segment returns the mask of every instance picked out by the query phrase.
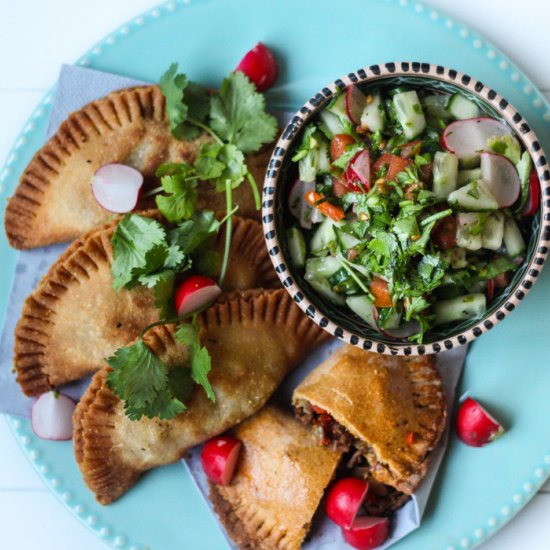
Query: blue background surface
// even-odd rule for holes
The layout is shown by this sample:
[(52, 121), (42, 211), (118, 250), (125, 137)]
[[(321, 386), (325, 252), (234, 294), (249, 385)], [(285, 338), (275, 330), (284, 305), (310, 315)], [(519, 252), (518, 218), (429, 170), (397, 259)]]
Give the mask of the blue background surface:
[[(173, 60), (193, 79), (214, 86), (259, 39), (274, 49), (282, 65), (281, 78), (268, 96), (273, 108), (297, 108), (315, 91), (334, 78), (362, 66), (394, 60), (416, 60), (446, 65), (473, 75), (505, 96), (528, 120), (546, 151), (550, 150), (550, 127), (542, 118), (549, 106), (522, 73), (500, 52), (464, 26), (420, 4), (403, 0), (343, 0), (335, 1), (280, 0), (273, 2), (254, 0), (195, 0), (192, 5), (174, 1), (149, 12), (108, 36), (80, 60), (83, 65), (154, 82)], [(485, 449), (467, 448), (453, 437), (422, 527), (395, 547), (416, 550), (471, 546), (481, 541), (514, 515), (547, 477), (550, 467), (550, 367), (545, 329), (550, 303), (550, 270), (546, 270), (518, 310), (473, 345), (461, 387), (483, 401), (510, 429), (504, 437)], [(12, 419), (13, 430), (29, 457), (47, 482), (72, 511), (104, 539), (120, 547), (161, 549), (190, 548), (223, 548), (225, 544), (216, 522), (198, 495), (192, 481), (180, 464), (158, 469), (143, 480), (128, 495), (106, 509), (97, 504), (83, 484), (73, 457), (71, 443), (52, 443), (35, 439), (26, 421)], [(17, 148), (17, 158), (2, 173), (2, 181), (10, 190), (35, 151), (42, 145), (49, 105), (40, 105), (24, 135), (25, 143)], [(1, 235), (0, 310), (4, 311), (16, 257)]]

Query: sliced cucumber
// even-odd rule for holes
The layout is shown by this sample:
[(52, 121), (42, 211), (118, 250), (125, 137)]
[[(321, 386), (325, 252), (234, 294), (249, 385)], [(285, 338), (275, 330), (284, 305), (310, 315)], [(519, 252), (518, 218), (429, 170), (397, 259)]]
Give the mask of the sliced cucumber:
[(346, 303), (350, 309), (370, 326), (375, 329), (378, 330), (373, 311), (374, 305), (367, 295), (357, 295), (346, 298)]
[(349, 122), (349, 118), (347, 114), (346, 103), (346, 92), (342, 92), (334, 99), (331, 102), (326, 108), (327, 111), (335, 115), (341, 119), (348, 120)]
[(468, 319), (483, 314), (486, 310), (486, 299), (485, 294), (479, 293), (475, 293), (436, 302), (434, 306), (435, 320), (435, 325), (439, 325), (455, 321)]
[(319, 113), (320, 121), (319, 126), (326, 136), (331, 139), (336, 135), (345, 133), (345, 129), (340, 120), (338, 116), (332, 113), (325, 109), (324, 109)]
[(384, 122), (383, 107), (380, 92), (375, 92), (375, 93), (367, 95), (367, 103), (363, 111), (361, 118), (361, 126), (368, 128), (371, 132), (382, 131), (384, 127)]
[(502, 246), (504, 230), (504, 215), (499, 211), (492, 213), (486, 219), (481, 232), (482, 246), (483, 248), (491, 250), (497, 250)]
[(460, 209), (472, 211), (484, 211), (497, 210), (499, 206), (495, 198), (490, 192), (487, 186), (483, 180), (476, 180), (452, 192), (447, 199), (448, 203)]
[(481, 230), (480, 232), (479, 230), (481, 222), (481, 214), (473, 213), (460, 213), (457, 217), (457, 246), (470, 250), (479, 250), (482, 246)]
[(473, 168), (475, 169), (463, 170), (458, 171), (457, 178), (457, 187), (460, 187), (472, 181), (481, 179), (481, 168)]
[(356, 246), (361, 243), (357, 238), (353, 236), (339, 228), (339, 223), (336, 223), (334, 227), (334, 231), (336, 235), (336, 240), (339, 246), (342, 250), (346, 250)]
[(328, 300), (335, 304), (340, 305), (344, 305), (346, 302), (344, 297), (340, 295), (333, 291), (327, 279), (311, 272), (306, 272), (304, 279), (308, 282), (313, 289), (323, 298)]
[(451, 153), (437, 151), (434, 156), (433, 171), (433, 193), (440, 199), (446, 199), (448, 195), (456, 189), (457, 185), (458, 163), (458, 157)]
[(397, 118), (401, 125), (406, 138), (410, 140), (419, 135), (426, 128), (426, 120), (416, 91), (412, 90), (396, 94), (393, 98), (393, 102), (395, 107)]
[(306, 263), (306, 272), (311, 274), (312, 276), (328, 278), (338, 272), (342, 267), (337, 258), (332, 256), (325, 256), (327, 257), (309, 258)]
[(457, 119), (465, 119), (478, 117), (480, 113), (479, 107), (473, 102), (469, 100), (460, 93), (455, 93), (450, 99), (448, 105), (448, 110), (453, 117)]
[(515, 221), (511, 218), (506, 218), (504, 225), (504, 232), (503, 236), (505, 245), (509, 256), (516, 257), (526, 250), (526, 245), (522, 235)]
[(468, 266), (468, 262), (466, 256), (466, 249), (458, 246), (450, 250), (450, 261), (452, 269), (462, 269)]
[(287, 240), (290, 257), (293, 265), (299, 268), (303, 268), (305, 266), (307, 249), (306, 251), (306, 243), (302, 232), (296, 227), (291, 227), (287, 233)]
[(448, 101), (448, 95), (430, 95), (422, 98), (422, 106), (426, 116), (432, 116), (430, 117), (440, 118), (444, 120), (448, 120), (452, 118), (450, 114), (446, 109)]
[(459, 158), (459, 164), (460, 168), (464, 170), (468, 170), (476, 168), (480, 166), (480, 155), (476, 154), (476, 155), (467, 156)]
[(310, 241), (310, 248), (314, 254), (319, 254), (326, 250), (330, 244), (336, 241), (336, 235), (333, 228), (334, 228), (335, 223), (330, 217), (326, 217), (321, 223)]
[(329, 149), (329, 144), (324, 140), (319, 144), (318, 157), (318, 173), (322, 174), (326, 174), (330, 173), (331, 169), (331, 165)]
[(306, 156), (299, 160), (298, 168), (300, 180), (306, 183), (314, 182), (316, 178), (318, 169), (318, 165), (319, 157), (318, 150), (314, 149), (309, 151)]

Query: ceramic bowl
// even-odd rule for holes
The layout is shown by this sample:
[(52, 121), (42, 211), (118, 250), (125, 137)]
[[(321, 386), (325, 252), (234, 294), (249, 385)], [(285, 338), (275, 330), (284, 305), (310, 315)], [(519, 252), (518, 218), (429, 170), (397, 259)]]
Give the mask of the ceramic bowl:
[[(516, 308), (537, 280), (548, 252), (550, 233), (550, 171), (544, 154), (535, 134), (520, 113), (505, 99), (492, 89), (469, 75), (442, 66), (416, 62), (392, 62), (359, 69), (330, 83), (308, 100), (294, 116), (284, 130), (273, 152), (266, 176), (263, 193), (262, 216), (266, 244), (275, 269), (283, 285), (303, 311), (322, 328), (339, 339), (367, 350), (396, 355), (418, 355), (435, 353), (468, 343), (490, 330)], [(291, 161), (292, 153), (300, 139), (303, 126), (331, 101), (332, 96), (350, 84), (356, 84), (365, 92), (374, 87), (404, 85), (453, 93), (459, 91), (479, 105), (482, 111), (505, 122), (514, 132), (531, 156), (541, 184), (541, 202), (528, 230), (528, 247), (524, 261), (507, 287), (491, 301), (484, 315), (445, 327), (430, 329), (421, 345), (398, 340), (375, 331), (352, 312), (326, 302), (313, 291), (290, 262), (284, 230), (292, 223), (287, 206), (293, 167)]]

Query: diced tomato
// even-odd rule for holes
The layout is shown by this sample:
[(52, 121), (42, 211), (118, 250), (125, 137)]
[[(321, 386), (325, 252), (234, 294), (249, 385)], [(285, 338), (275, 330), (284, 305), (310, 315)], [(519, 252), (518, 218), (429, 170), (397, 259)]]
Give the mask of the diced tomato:
[(380, 157), (373, 165), (373, 171), (374, 175), (378, 171), (383, 167), (389, 165), (391, 160), (393, 156), (389, 153), (385, 153), (380, 156)]
[(412, 162), (410, 159), (406, 159), (393, 155), (389, 165), (388, 172), (386, 177), (387, 181), (394, 181), (396, 176), (401, 172), (405, 170)]
[(371, 281), (369, 287), (371, 291), (375, 298), (374, 305), (377, 307), (391, 307), (394, 305), (390, 294), (387, 281), (383, 279), (378, 277), (374, 277)]
[(501, 289), (506, 287), (509, 283), (511, 278), (511, 273), (512, 272), (509, 271), (502, 273), (493, 278), (495, 288), (497, 289)]
[(457, 221), (455, 216), (451, 214), (437, 222), (432, 232), (432, 239), (435, 245), (442, 250), (447, 250), (456, 246), (457, 242)]
[(320, 414), (327, 414), (327, 411), (315, 405), (311, 404), (311, 408), (315, 413)]
[(344, 180), (340, 178), (337, 178), (333, 177), (332, 191), (334, 195), (338, 198), (340, 198), (345, 194), (349, 192), (349, 190), (346, 185)]
[(420, 152), (422, 143), (420, 140), (416, 140), (404, 144), (404, 145), (400, 146), (400, 157), (408, 159), (413, 157)]
[(336, 134), (333, 138), (331, 142), (330, 151), (331, 159), (333, 162), (345, 153), (347, 146), (355, 143), (355, 139), (351, 136), (347, 134)]
[(324, 196), (314, 191), (309, 191), (305, 196), (308, 203), (318, 209), (322, 213), (335, 221), (340, 221), (346, 216), (342, 208), (327, 201), (321, 202)]

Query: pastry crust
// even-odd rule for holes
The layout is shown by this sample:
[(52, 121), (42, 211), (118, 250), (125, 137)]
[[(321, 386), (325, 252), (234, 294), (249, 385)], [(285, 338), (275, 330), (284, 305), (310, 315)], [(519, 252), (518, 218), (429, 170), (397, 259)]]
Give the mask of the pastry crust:
[(341, 457), (342, 452), (318, 446), (314, 435), (290, 415), (273, 406), (269, 405), (234, 430), (235, 437), (243, 442), (243, 447), (236, 472), (229, 486), (210, 485), (210, 498), (219, 517), (230, 536), (241, 549), (284, 550), (298, 550), (308, 533), (311, 522), (326, 488), (332, 480)]
[[(179, 141), (172, 137), (165, 108), (165, 99), (158, 86), (143, 86), (116, 91), (101, 99), (92, 102), (70, 115), (55, 134), (35, 155), (22, 175), (19, 184), (10, 200), (5, 213), (5, 227), (9, 242), (14, 248), (27, 249), (72, 240), (107, 221), (112, 215), (98, 205), (90, 191), (93, 174), (102, 166), (109, 163), (122, 163), (135, 167), (144, 175), (146, 188), (153, 184), (156, 168), (163, 162), (194, 162), (201, 144), (211, 139), (205, 134), (192, 141)], [(239, 215), (259, 219), (249, 185), (245, 182), (233, 192), (235, 204), (239, 205)], [(246, 159), (257, 182), (262, 183), (270, 154), (270, 146)], [(215, 193), (209, 183), (199, 186), (199, 204), (201, 208), (224, 209), (224, 198)], [(147, 200), (140, 200), (139, 208), (147, 208)]]
[[(111, 272), (112, 256), (111, 238), (119, 218), (81, 237), (65, 251), (42, 279), (35, 290), (25, 301), (21, 318), (16, 327), (14, 362), (18, 381), (26, 395), (32, 396), (40, 394), (56, 386), (79, 379), (101, 368), (105, 358), (113, 354), (115, 350), (132, 342), (146, 326), (159, 320), (151, 289), (142, 286), (117, 291), (113, 289)], [(260, 224), (252, 220), (235, 217), (229, 267), (223, 287), (226, 291), (256, 287), (273, 288), (279, 286), (265, 246)], [(221, 254), (224, 246), (224, 232), (217, 237), (216, 248)], [(148, 215), (160, 217), (152, 211)]]
[[(149, 469), (176, 461), (190, 448), (238, 424), (262, 408), (288, 372), (300, 364), (312, 349), (328, 339), (328, 335), (305, 316), (284, 289), (269, 291), (251, 291), (239, 292), (212, 306), (199, 316), (201, 342), (207, 347), (212, 359), (212, 367), (209, 378), (217, 398), (216, 404), (209, 401), (201, 387), (196, 387), (188, 404), (188, 410), (171, 420), (143, 418), (133, 422), (125, 415), (123, 404), (108, 387), (106, 381), (108, 368), (97, 373), (75, 413), (75, 454), (85, 481), (100, 503), (107, 504), (118, 498), (131, 487), (140, 476)], [(153, 328), (144, 338), (146, 345), (172, 367), (187, 365), (187, 349), (174, 339), (175, 326), (169, 325)]]
[(412, 493), (426, 473), (431, 451), (439, 441), (446, 424), (447, 410), (443, 384), (432, 356), (408, 357), (388, 356), (367, 352), (346, 344), (307, 376), (293, 393), (293, 404), (297, 409), (306, 402), (325, 411), (352, 435), (371, 467), (370, 475), (376, 480), (407, 494)]

